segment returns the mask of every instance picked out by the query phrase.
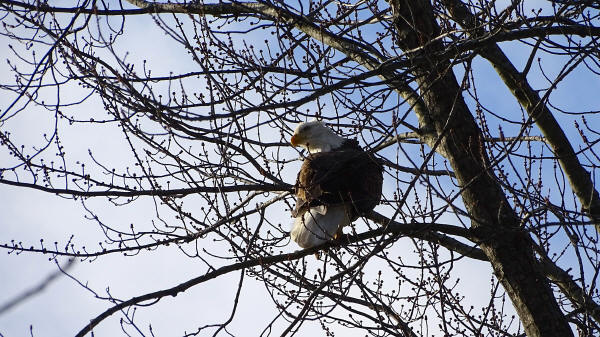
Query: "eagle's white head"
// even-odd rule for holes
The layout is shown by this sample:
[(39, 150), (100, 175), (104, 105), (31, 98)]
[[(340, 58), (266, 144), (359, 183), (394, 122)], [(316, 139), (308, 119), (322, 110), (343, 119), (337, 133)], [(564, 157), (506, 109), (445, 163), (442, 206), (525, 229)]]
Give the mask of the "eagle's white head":
[(338, 135), (332, 130), (319, 121), (313, 121), (300, 123), (295, 130), (293, 135), (290, 141), (293, 146), (299, 146), (306, 149), (311, 153), (326, 152), (340, 147), (345, 140), (344, 138)]

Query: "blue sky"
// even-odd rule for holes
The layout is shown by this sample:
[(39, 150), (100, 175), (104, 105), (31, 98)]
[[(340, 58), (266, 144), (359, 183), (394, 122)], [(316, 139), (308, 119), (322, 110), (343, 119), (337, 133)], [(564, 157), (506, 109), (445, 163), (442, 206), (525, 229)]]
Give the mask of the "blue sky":
[[(41, 237), (47, 246), (56, 241), (63, 246), (73, 234), (75, 243), (93, 250), (98, 248), (97, 242), (103, 239), (102, 229), (83, 207), (81, 201), (66, 200), (50, 194), (0, 185), (0, 241), (18, 240), (27, 245), (38, 246)], [(78, 262), (69, 272), (102, 296), (108, 292), (122, 299), (173, 286), (204, 273), (206, 268), (200, 260), (187, 258), (175, 244), (129, 258), (117, 254), (99, 257), (93, 261)], [(49, 285), (46, 291), (26, 301), (0, 318), (0, 333), (7, 337), (27, 335), (31, 323), (35, 336), (62, 336), (74, 334), (91, 318), (108, 307), (107, 303), (99, 300), (71, 279), (63, 277)], [(156, 306), (139, 308), (136, 314), (137, 321), (144, 329), (150, 321), (157, 337), (194, 331), (202, 325), (226, 321), (231, 309), (234, 290), (240, 273), (233, 273), (225, 277), (202, 284), (174, 298), (164, 298)], [(147, 15), (127, 18), (125, 34), (115, 43), (117, 56), (123, 55), (139, 69), (145, 60), (155, 76), (197, 70), (180, 46), (164, 35)], [(121, 171), (129, 168), (135, 170), (124, 138), (115, 124), (86, 125), (69, 128), (65, 120), (60, 120), (64, 130), (60, 135), (72, 160), (70, 166), (77, 165), (77, 160), (86, 160), (88, 170), (100, 170), (89, 161), (88, 148), (97, 160)], [(0, 254), (0, 280), (9, 291), (0, 293), (0, 304), (33, 286), (57, 268), (45, 255), (13, 254)], [(258, 334), (277, 313), (263, 285), (247, 277), (236, 318), (229, 327), (233, 335)], [(85, 206), (99, 214), (100, 220), (125, 230), (133, 222), (137, 228), (152, 228), (157, 206), (149, 198), (141, 198), (128, 205), (119, 207), (100, 199), (85, 200)], [(596, 94), (600, 81), (582, 69), (572, 73), (553, 94), (553, 101), (568, 109), (581, 111), (599, 110)], [(474, 62), (479, 97), (490, 109), (518, 120), (522, 113), (518, 105), (500, 81), (489, 64), (477, 57)], [(41, 134), (53, 131), (52, 114), (30, 104), (27, 109), (0, 127), (11, 130), (15, 141), (32, 149), (43, 142)], [(454, 274), (462, 278), (457, 290), (474, 294), (467, 300), (477, 307), (487, 305), (491, 273), (487, 265), (479, 262), (461, 261), (456, 263)], [(107, 117), (99, 100), (93, 98), (73, 109), (81, 119)], [(505, 43), (501, 46), (520, 70), (530, 50), (515, 43)], [(119, 315), (114, 315), (94, 329), (96, 337), (120, 334)], [(418, 262), (409, 239), (403, 239), (389, 251), (406, 259), (410, 265)], [(578, 116), (556, 114), (568, 135), (579, 145), (579, 136), (571, 124)], [(285, 230), (292, 222), (286, 209), (270, 208), (270, 215), (279, 221)], [(60, 95), (65, 99), (76, 100), (85, 95), (87, 90), (74, 85)], [(564, 62), (562, 58), (543, 56), (544, 70), (554, 70)], [(406, 154), (420, 164), (422, 159), (418, 146), (405, 146)], [(538, 68), (535, 64), (529, 77), (534, 86), (544, 87)], [(317, 322), (307, 322), (301, 335), (322, 333)], [(285, 177), (292, 184), (300, 161), (290, 163)], [(279, 131), (266, 127), (260, 131), (270, 140), (279, 140)], [(191, 209), (203, 202), (196, 197), (188, 197), (184, 202)], [(177, 223), (176, 219), (162, 207), (158, 206), (167, 222)], [(13, 97), (4, 94), (0, 99), (0, 107), (3, 111)], [(256, 33), (245, 38), (262, 46), (261, 35)], [(287, 158), (294, 158), (298, 153), (291, 148), (282, 150)], [(0, 48), (0, 55), (3, 60), (12, 57), (7, 48)], [(11, 76), (5, 62), (0, 67), (1, 77)], [(204, 240), (201, 244), (218, 251), (219, 244)], [(415, 192), (422, 197), (427, 193), (422, 184), (417, 184)], [(489, 117), (490, 131), (495, 134), (497, 121)], [(448, 215), (441, 218), (440, 222), (454, 223), (455, 217)], [(315, 269), (320, 263), (311, 256), (306, 261)], [(5, 162), (11, 159), (1, 148), (0, 159)], [(395, 187), (388, 183), (385, 187), (388, 198)], [(391, 207), (379, 206), (378, 210), (390, 215)], [(355, 332), (340, 328), (339, 333), (350, 336)], [(294, 251), (296, 247), (288, 244), (282, 251)], [(408, 205), (415, 203), (415, 197), (412, 193), (408, 199)], [(399, 162), (406, 163), (405, 154), (399, 153)], [(202, 89), (198, 79), (197, 88), (185, 89), (191, 92)], [(376, 270), (379, 266), (375, 264), (367, 267), (366, 271)], [(462, 75), (460, 67), (455, 67), (458, 79)], [(275, 327), (284, 328), (285, 322), (279, 321)], [(49, 151), (47, 161), (52, 160), (54, 151)], [(453, 188), (445, 181), (440, 188)], [(195, 247), (188, 245), (183, 250), (193, 251)], [(6, 38), (1, 38), (0, 45), (7, 45)], [(315, 109), (315, 103), (301, 107)], [(390, 155), (395, 156), (393, 149), (388, 149)], [(552, 176), (552, 170), (542, 174)], [(48, 91), (49, 100), (53, 93)]]

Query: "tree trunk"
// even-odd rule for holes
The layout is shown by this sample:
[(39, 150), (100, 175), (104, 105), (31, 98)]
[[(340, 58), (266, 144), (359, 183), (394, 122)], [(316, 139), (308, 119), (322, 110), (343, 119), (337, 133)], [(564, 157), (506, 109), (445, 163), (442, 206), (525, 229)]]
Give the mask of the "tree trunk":
[[(437, 151), (447, 158), (462, 189), (461, 195), (472, 222), (472, 229), (479, 239), (481, 247), (491, 263), (496, 275), (514, 304), (528, 336), (573, 336), (572, 332), (534, 255), (528, 234), (520, 229), (518, 217), (510, 205), (494, 174), (487, 156), (483, 136), (462, 96), (460, 87), (449, 63), (432, 58), (426, 63), (415, 64), (414, 70), (429, 116), (419, 116), (419, 121), (428, 121), (433, 125), (420, 125), (425, 129), (434, 131), (441, 139)], [(404, 50), (412, 50), (422, 47), (422, 55), (433, 55), (444, 48), (441, 42), (431, 40), (439, 35), (440, 29), (435, 20), (431, 4), (425, 0), (389, 0), (393, 13), (398, 45)]]

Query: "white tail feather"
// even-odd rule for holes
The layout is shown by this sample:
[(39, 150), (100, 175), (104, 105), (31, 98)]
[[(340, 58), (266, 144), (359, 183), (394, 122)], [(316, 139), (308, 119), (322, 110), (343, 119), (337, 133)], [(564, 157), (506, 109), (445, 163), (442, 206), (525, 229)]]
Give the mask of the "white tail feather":
[(333, 238), (339, 228), (350, 224), (349, 212), (343, 204), (336, 206), (317, 206), (311, 208), (300, 217), (295, 218), (294, 225), (290, 234), (293, 241), (303, 248), (309, 248), (320, 244)]

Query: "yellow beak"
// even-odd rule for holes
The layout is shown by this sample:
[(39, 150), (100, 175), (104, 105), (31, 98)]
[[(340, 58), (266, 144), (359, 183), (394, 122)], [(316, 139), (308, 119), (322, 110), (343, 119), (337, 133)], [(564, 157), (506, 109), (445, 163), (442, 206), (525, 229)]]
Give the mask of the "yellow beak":
[(300, 136), (296, 134), (295, 134), (291, 137), (290, 141), (293, 147), (294, 146), (298, 146), (300, 143), (302, 141)]

